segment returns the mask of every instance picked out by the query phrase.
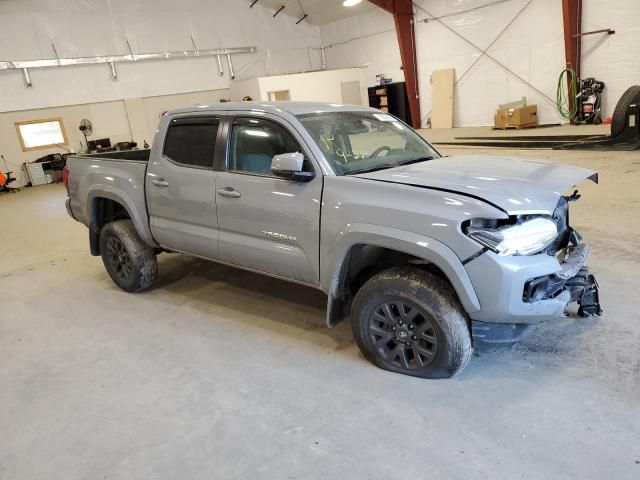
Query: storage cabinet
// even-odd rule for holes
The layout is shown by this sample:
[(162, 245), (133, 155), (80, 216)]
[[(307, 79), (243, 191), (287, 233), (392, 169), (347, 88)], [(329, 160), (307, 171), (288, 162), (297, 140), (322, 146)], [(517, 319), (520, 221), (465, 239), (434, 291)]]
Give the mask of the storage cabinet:
[(368, 88), (369, 106), (376, 108), (394, 115), (405, 122), (410, 124), (408, 101), (406, 93), (406, 87), (404, 82), (396, 82), (383, 85), (379, 85)]

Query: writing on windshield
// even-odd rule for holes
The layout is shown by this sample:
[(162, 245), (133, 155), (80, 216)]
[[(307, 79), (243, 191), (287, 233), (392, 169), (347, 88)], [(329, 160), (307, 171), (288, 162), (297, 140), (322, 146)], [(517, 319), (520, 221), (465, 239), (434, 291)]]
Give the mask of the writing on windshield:
[(439, 157), (438, 153), (419, 135), (409, 127), (390, 115), (365, 112), (346, 112), (342, 111), (300, 115), (299, 119), (316, 142), (327, 159), (332, 165), (337, 174), (341, 175), (396, 166), (408, 163)]

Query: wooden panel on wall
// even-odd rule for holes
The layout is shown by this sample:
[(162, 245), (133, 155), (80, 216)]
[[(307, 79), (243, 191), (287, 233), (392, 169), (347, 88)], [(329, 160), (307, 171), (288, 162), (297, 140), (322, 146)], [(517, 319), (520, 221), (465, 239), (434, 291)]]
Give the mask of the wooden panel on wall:
[(432, 128), (453, 128), (453, 105), (454, 93), (455, 69), (434, 70), (431, 75), (432, 91), (432, 105), (431, 124)]

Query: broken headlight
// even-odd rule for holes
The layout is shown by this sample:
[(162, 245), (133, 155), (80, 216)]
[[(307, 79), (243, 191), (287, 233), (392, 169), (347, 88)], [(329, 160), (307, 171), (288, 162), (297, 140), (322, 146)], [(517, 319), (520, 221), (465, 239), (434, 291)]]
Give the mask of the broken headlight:
[(540, 217), (529, 217), (507, 225), (498, 225), (496, 221), (480, 219), (472, 220), (466, 229), (466, 234), (473, 239), (489, 249), (500, 255), (528, 255), (540, 252), (550, 245), (558, 235), (557, 226), (550, 218)]

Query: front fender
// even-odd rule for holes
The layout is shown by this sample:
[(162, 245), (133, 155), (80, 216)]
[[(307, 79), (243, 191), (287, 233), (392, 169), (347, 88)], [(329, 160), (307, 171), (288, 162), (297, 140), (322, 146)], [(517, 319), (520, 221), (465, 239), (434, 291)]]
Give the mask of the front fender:
[(336, 293), (339, 282), (340, 271), (345, 260), (346, 255), (352, 246), (359, 244), (379, 246), (411, 255), (434, 264), (446, 275), (455, 290), (462, 305), (466, 312), (470, 314), (480, 311), (480, 304), (474, 288), (460, 260), (451, 249), (444, 244), (430, 237), (394, 228), (367, 224), (354, 223), (344, 226), (338, 233), (326, 259), (321, 263), (330, 267), (322, 271), (321, 287), (328, 294), (330, 304)]

